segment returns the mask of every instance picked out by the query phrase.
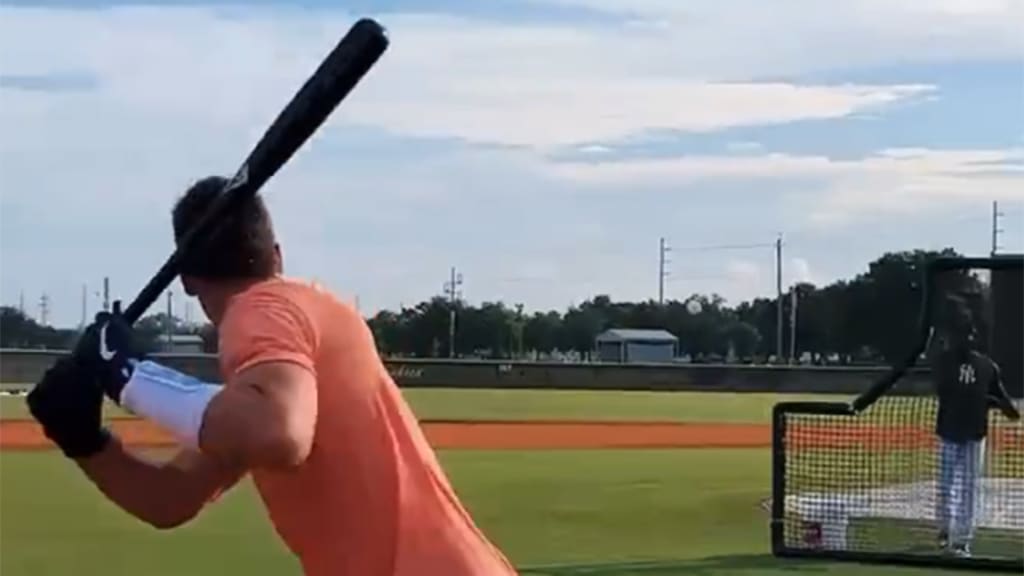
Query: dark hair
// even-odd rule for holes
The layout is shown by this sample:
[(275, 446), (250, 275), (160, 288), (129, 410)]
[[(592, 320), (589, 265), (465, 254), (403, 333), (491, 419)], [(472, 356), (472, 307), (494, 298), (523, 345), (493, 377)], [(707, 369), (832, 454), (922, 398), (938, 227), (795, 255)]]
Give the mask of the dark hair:
[(973, 314), (969, 302), (963, 296), (956, 294), (951, 294), (944, 297), (942, 303), (941, 317), (950, 328), (961, 328), (973, 322)]
[(972, 350), (976, 348), (977, 329), (974, 322), (974, 315), (967, 299), (958, 294), (949, 294), (942, 299), (939, 317), (937, 319), (950, 350), (959, 356), (965, 356)]
[[(261, 197), (257, 195), (238, 206), (214, 236), (193, 246), (182, 260), (180, 273), (202, 278), (219, 279), (260, 279), (270, 277), (276, 273), (276, 241), (269, 213)], [(228, 182), (227, 177), (211, 176), (195, 182), (176, 203), (173, 210), (173, 229), (176, 243), (200, 220), (213, 200), (219, 195)]]

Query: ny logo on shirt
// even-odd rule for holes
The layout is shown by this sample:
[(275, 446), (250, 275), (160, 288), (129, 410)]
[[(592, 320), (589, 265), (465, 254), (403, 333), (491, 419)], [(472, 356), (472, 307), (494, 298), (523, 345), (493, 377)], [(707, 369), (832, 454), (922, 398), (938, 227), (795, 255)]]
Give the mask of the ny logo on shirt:
[(959, 383), (969, 386), (975, 383), (976, 379), (975, 369), (974, 369), (973, 365), (967, 364), (961, 364), (959, 368)]

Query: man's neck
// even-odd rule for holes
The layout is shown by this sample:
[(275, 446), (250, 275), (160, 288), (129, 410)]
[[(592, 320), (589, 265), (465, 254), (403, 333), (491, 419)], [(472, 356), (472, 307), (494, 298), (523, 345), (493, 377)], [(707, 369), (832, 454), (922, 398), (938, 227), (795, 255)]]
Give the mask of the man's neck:
[(210, 311), (211, 321), (215, 326), (219, 326), (228, 307), (233, 298), (247, 291), (256, 285), (260, 284), (280, 278), (279, 274), (271, 277), (260, 279), (249, 279), (220, 282), (217, 285), (206, 298), (210, 304)]

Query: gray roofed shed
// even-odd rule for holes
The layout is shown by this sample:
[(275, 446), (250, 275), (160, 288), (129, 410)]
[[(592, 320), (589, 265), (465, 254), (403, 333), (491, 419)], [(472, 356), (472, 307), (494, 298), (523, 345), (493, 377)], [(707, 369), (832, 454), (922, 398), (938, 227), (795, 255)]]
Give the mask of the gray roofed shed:
[(624, 329), (616, 328), (604, 331), (596, 337), (596, 341), (601, 342), (641, 341), (644, 342), (678, 342), (678, 338), (666, 330), (656, 329)]
[(649, 363), (672, 362), (676, 356), (678, 345), (678, 337), (665, 330), (615, 328), (607, 330), (598, 335), (595, 340), (599, 361), (623, 363)]

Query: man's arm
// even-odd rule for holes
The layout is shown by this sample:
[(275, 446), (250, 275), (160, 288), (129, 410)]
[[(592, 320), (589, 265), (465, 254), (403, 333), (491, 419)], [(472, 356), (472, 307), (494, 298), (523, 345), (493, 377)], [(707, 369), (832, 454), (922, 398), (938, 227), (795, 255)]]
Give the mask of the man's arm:
[(232, 311), (222, 320), (220, 352), (223, 372), (227, 381), (224, 386), (206, 383), (149, 360), (136, 363), (122, 389), (113, 393), (128, 410), (159, 423), (174, 433), (184, 446), (199, 451), (227, 467), (250, 470), (258, 468), (289, 468), (301, 464), (311, 452), (317, 414), (317, 386), (314, 363), (317, 336), (304, 311), (284, 296), (276, 294), (256, 294), (235, 302)]
[(242, 470), (225, 468), (209, 458), (193, 452), (182, 451), (171, 460), (159, 463), (128, 452), (115, 437), (104, 428), (102, 421), (103, 390), (95, 378), (95, 373), (73, 356), (59, 359), (28, 394), (27, 403), (32, 416), (40, 423), (46, 436), (60, 447), (65, 456), (72, 460), (109, 499), (134, 516), (156, 527), (167, 528), (181, 524), (196, 515), (204, 504), (235, 483), (242, 476)]
[(315, 376), (306, 368), (288, 361), (269, 361), (254, 365), (242, 371), (210, 401), (204, 413), (199, 433), (199, 446), (202, 452), (223, 462), (250, 468), (286, 468), (300, 465), (308, 456), (312, 448), (317, 412), (317, 397)]
[(157, 528), (166, 529), (181, 525), (195, 517), (207, 503), (232, 486), (244, 475), (244, 469), (227, 467), (211, 458), (193, 451), (181, 450), (172, 459), (161, 462), (149, 459), (127, 449), (114, 437), (103, 450), (87, 458), (75, 460), (79, 467), (107, 498), (135, 517)]
[(990, 360), (993, 370), (989, 388), (989, 394), (1006, 417), (1012, 420), (1016, 420), (1020, 419), (1020, 414), (1006, 390), (1003, 384), (1000, 367), (994, 362)]
[[(139, 362), (124, 389), (124, 405), (133, 412), (157, 423), (172, 432), (185, 447), (198, 451), (227, 469), (288, 468), (301, 464), (311, 452), (317, 412), (316, 380), (310, 365), (298, 360), (258, 358), (234, 374), (225, 386), (209, 384), (150, 361)], [(266, 357), (286, 357), (271, 350)]]
[[(99, 315), (80, 340), (75, 355), (55, 364), (28, 396), (29, 408), (46, 433), (107, 497), (129, 513), (154, 526), (165, 529), (187, 522), (218, 494), (235, 483), (249, 468), (291, 466), (303, 461), (311, 449), (316, 410), (316, 397), (309, 337), (295, 326), (301, 319), (290, 309), (276, 310), (268, 306), (253, 306), (242, 317), (262, 320), (237, 334), (229, 387), (209, 384), (146, 359), (134, 346), (131, 326), (124, 322), (115, 305), (115, 313)], [(158, 462), (130, 452), (116, 439), (104, 431), (100, 419), (103, 391), (122, 406), (171, 430), (185, 449), (170, 461)]]

